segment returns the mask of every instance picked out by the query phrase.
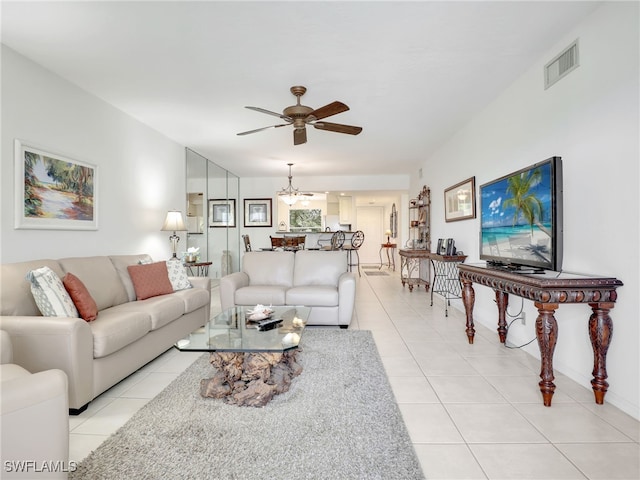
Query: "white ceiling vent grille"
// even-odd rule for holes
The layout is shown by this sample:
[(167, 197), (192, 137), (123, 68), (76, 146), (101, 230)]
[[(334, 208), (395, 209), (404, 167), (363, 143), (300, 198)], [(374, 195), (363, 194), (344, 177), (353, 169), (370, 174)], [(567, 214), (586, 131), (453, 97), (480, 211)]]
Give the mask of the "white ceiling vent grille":
[(551, 61), (545, 65), (544, 69), (545, 81), (545, 90), (551, 86), (579, 66), (578, 49), (578, 40), (576, 39), (570, 46), (565, 49)]

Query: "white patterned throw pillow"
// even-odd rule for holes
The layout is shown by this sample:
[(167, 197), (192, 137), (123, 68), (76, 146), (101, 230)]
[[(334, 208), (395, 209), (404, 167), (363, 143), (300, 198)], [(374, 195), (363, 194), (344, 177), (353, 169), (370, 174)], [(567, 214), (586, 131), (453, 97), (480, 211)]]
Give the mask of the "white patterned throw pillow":
[(176, 260), (168, 260), (166, 261), (169, 278), (170, 281), (174, 290), (175, 291), (192, 288), (192, 286), (188, 279), (186, 268), (180, 260), (174, 259)]
[(44, 267), (33, 270), (27, 274), (27, 279), (31, 285), (31, 292), (38, 307), (43, 316), (62, 317), (79, 317), (78, 312), (71, 298), (65, 288), (61, 280), (55, 272), (48, 267)]

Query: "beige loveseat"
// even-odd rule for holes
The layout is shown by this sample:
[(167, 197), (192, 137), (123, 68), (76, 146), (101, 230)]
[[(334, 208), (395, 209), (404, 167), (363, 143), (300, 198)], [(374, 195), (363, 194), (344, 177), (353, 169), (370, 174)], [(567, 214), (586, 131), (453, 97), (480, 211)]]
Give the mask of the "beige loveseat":
[(20, 366), (13, 363), (13, 351), (10, 337), (7, 332), (0, 330), (0, 422), (2, 474), (2, 479), (19, 478), (23, 479), (44, 478), (67, 479), (67, 472), (71, 467), (69, 463), (69, 428), (67, 382), (65, 373), (57, 369), (48, 370), (32, 374)]
[[(90, 401), (168, 349), (178, 340), (206, 323), (210, 314), (210, 279), (205, 277), (190, 277), (191, 288), (138, 301), (127, 266), (151, 262), (149, 255), (118, 255), (114, 256), (79, 257), (54, 260), (48, 259), (1, 265), (0, 275), (0, 328), (10, 334), (13, 346), (13, 361), (33, 373), (51, 369), (61, 369), (68, 376), (69, 408), (73, 414), (82, 411)], [(95, 301), (99, 314), (91, 323), (76, 317), (42, 317), (34, 300), (27, 277), (28, 272), (44, 266), (50, 267), (61, 279), (67, 271), (79, 278)]]
[(311, 307), (308, 325), (338, 325), (342, 328), (348, 328), (354, 311), (356, 284), (355, 274), (347, 271), (346, 251), (323, 251), (301, 250), (296, 252), (284, 251), (246, 252), (242, 259), (242, 271), (233, 273), (222, 278), (220, 282), (220, 293), (222, 310), (238, 305), (249, 306), (260, 304), (278, 306), (306, 306)]

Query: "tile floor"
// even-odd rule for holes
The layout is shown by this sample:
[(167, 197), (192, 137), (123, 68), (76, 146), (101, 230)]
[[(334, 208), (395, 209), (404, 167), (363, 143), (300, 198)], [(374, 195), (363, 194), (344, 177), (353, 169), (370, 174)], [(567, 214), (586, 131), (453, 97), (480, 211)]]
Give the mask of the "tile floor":
[[(525, 352), (500, 346), (494, 331), (478, 326), (474, 346), (468, 345), (464, 331), (464, 314), (452, 308), (445, 318), (443, 301), (437, 295), (433, 307), (429, 307), (429, 296), (422, 288), (411, 292), (402, 286), (397, 272), (388, 271), (388, 276), (368, 276), (364, 273), (358, 280), (355, 315), (350, 328), (372, 330), (394, 392), (427, 479), (505, 479), (573, 479), (634, 480), (640, 478), (640, 423), (609, 404), (595, 406), (591, 391), (558, 374), (555, 382), (557, 386), (551, 409), (543, 407), (538, 387), (539, 362)], [(70, 418), (70, 460), (80, 461), (123, 424), (139, 409), (172, 381), (200, 355), (170, 350), (94, 400), (83, 414)], [(214, 288), (212, 312), (219, 311), (218, 291)]]

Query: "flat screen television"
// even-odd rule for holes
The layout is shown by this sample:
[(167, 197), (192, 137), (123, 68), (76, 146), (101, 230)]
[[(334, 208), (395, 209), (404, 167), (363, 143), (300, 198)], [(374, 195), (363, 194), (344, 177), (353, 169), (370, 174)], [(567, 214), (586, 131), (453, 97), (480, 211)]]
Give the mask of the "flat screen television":
[(560, 156), (551, 158), (527, 167), (480, 186), (481, 231), (480, 236), (480, 259), (486, 260), (487, 264), (530, 273), (547, 270), (560, 271), (562, 263), (563, 226), (562, 221), (562, 162)]

